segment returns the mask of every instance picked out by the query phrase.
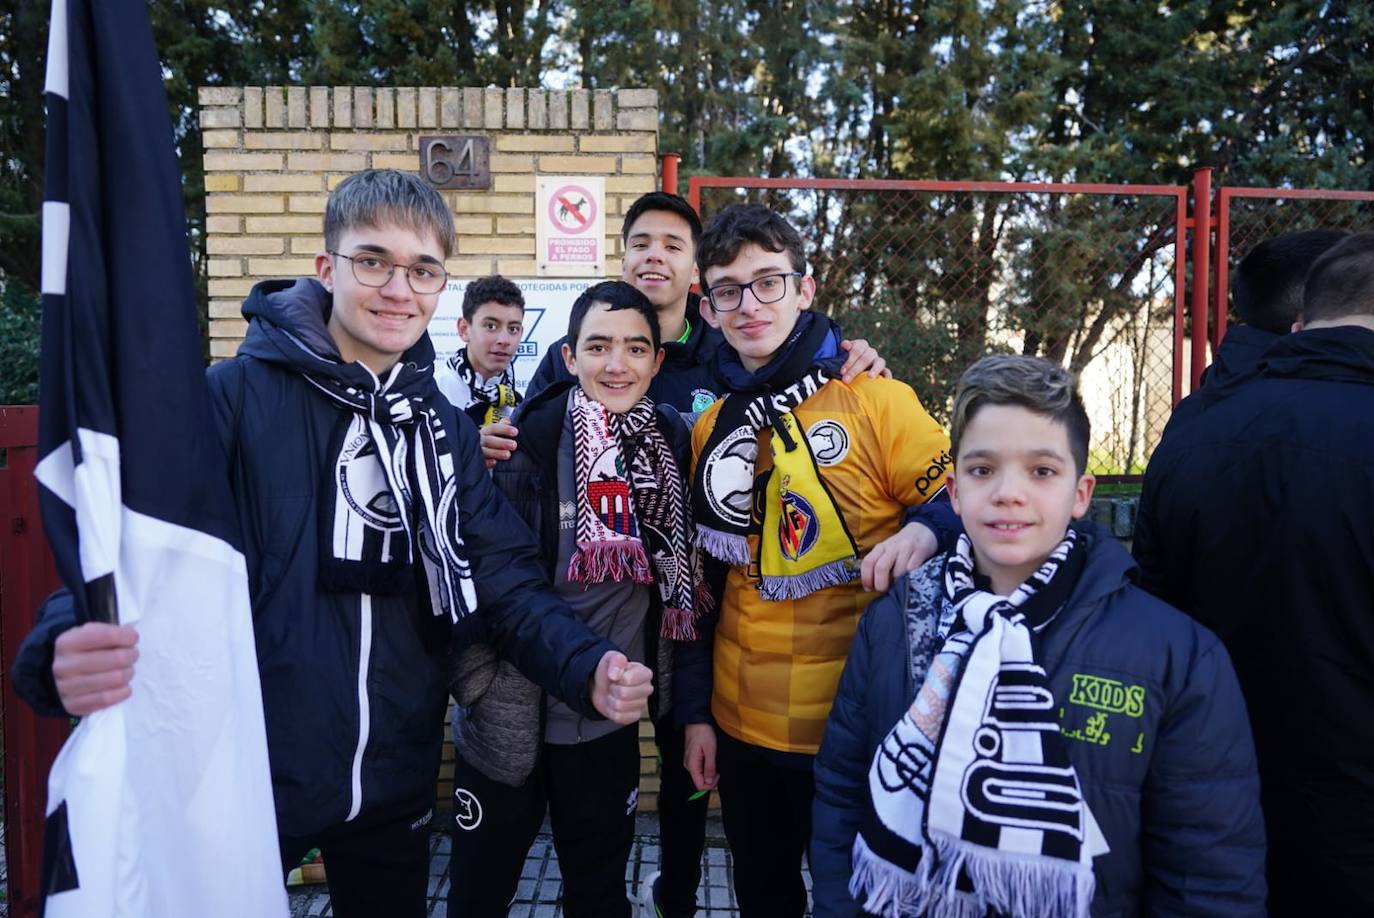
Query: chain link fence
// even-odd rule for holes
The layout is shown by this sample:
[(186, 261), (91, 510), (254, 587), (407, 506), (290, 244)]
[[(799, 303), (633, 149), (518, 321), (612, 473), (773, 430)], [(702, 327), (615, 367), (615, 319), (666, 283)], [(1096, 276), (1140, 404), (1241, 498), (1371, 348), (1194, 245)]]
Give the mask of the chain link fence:
[[(1228, 299), (1229, 278), (1241, 261), (1260, 243), (1284, 234), (1320, 229), (1353, 232), (1374, 230), (1374, 192), (1313, 191), (1274, 189), (1223, 188), (1218, 192), (1217, 211), (1218, 268), (1225, 264), (1228, 270), (1219, 273), (1212, 300), (1214, 304), (1223, 304), (1220, 313), (1225, 316), (1227, 325), (1238, 321)], [(1220, 338), (1220, 329), (1213, 324), (1213, 341)]]
[(851, 338), (865, 338), (883, 354), (896, 377), (911, 384), (931, 414), (947, 423), (956, 380), (968, 364), (985, 353), (1020, 353), (1048, 357), (1078, 374), (1093, 428), (1090, 470), (1102, 475), (1133, 475), (1141, 473), (1173, 407), (1176, 338), (1185, 280), (1176, 244), (1183, 224), (1187, 188), (1148, 186), (995, 185), (991, 183), (732, 180), (693, 179), (691, 192), (704, 220), (732, 202), (761, 202), (786, 216), (803, 233), (818, 291), (815, 307), (831, 314)]

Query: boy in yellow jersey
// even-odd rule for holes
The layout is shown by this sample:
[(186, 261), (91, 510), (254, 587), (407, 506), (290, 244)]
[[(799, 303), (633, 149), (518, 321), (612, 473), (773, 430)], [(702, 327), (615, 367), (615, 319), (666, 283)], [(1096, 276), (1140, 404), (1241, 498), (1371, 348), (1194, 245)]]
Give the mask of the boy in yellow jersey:
[(699, 789), (719, 785), (725, 830), (733, 852), (736, 895), (743, 915), (802, 915), (807, 903), (799, 865), (810, 836), (812, 765), (859, 616), (874, 594), (864, 591), (859, 576), (862, 555), (898, 531), (904, 509), (933, 497), (936, 489), (918, 487), (918, 480), (934, 466), (947, 467), (949, 439), (906, 384), (884, 378), (839, 381), (841, 331), (824, 314), (810, 310), (817, 287), (806, 271), (800, 236), (788, 221), (760, 205), (735, 205), (718, 213), (698, 246), (702, 318), (726, 338), (715, 363), (731, 394), (709, 407), (693, 430), (693, 502), (701, 547), (725, 566), (717, 626), (680, 652), (679, 720), (688, 725), (685, 762)]

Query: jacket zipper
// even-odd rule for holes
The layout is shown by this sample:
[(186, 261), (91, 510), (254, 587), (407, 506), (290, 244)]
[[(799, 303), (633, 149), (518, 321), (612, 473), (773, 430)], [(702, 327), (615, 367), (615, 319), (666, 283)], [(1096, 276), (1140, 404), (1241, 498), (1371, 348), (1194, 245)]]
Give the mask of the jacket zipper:
[(358, 739), (354, 754), (351, 775), (351, 807), (345, 821), (351, 821), (359, 815), (362, 802), (362, 764), (370, 729), (370, 704), (367, 689), (367, 678), (370, 661), (372, 637), (372, 596), (363, 592), (360, 605), (360, 645), (357, 683), (359, 726)]

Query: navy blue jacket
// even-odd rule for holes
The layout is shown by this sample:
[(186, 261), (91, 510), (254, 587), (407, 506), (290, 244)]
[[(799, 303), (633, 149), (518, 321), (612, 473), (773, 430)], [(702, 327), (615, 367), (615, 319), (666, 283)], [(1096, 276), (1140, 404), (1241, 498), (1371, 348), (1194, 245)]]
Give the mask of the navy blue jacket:
[(1301, 907), (1311, 914), (1374, 914), (1374, 716), (1374, 510), (1374, 331), (1355, 326), (1306, 330), (1281, 337), (1263, 354), (1256, 377), (1163, 443), (1151, 458), (1141, 499), (1133, 549), (1142, 569), (1142, 585), (1214, 630), (1228, 647), (1248, 704), (1260, 766), (1270, 847), (1271, 908)]
[[(283, 835), (302, 836), (354, 819), (365, 821), (421, 811), (434, 797), (447, 692), (445, 661), (450, 635), (419, 588), (393, 596), (322, 591), (317, 582), (322, 503), (330, 497), (331, 441), (346, 413), (291, 368), (292, 354), (279, 352), (258, 323), (287, 328), (322, 354), (339, 358), (323, 324), (331, 303), (322, 286), (312, 280), (259, 283), (243, 306), (251, 328), (238, 356), (209, 369), (208, 379), (223, 447), (229, 457), (247, 564), (278, 827)], [(593, 716), (587, 683), (603, 653), (616, 648), (576, 621), (548, 587), (537, 546), (528, 529), (493, 485), (481, 457), (476, 428), (434, 390), (431, 404), (441, 415), (453, 449), (461, 529), (470, 559), (484, 631), (505, 655), (545, 689)], [(14, 679), (21, 695), (43, 713), (63, 714), (51, 680), (52, 643), (73, 622), (71, 604), (58, 596), (22, 648)], [(433, 352), (427, 334), (401, 359), (432, 366)]]
[[(724, 384), (718, 381), (714, 368), (716, 350), (725, 342), (722, 333), (707, 324), (698, 313), (699, 295), (688, 294), (687, 318), (692, 328), (687, 342), (663, 341), (665, 360), (650, 385), (648, 394), (657, 404), (670, 406), (685, 414), (700, 414), (727, 390)], [(549, 348), (527, 387), (526, 398), (531, 398), (554, 383), (574, 381), (561, 354), (565, 336)]]
[[(1225, 649), (1213, 634), (1128, 582), (1135, 565), (1105, 529), (1079, 523), (1089, 542), (1089, 559), (1065, 607), (1038, 637), (1038, 652), (1060, 706), (1065, 740), (1089, 805), (1112, 850), (1094, 860), (1096, 891), (1091, 910), (1094, 916), (1161, 915), (1263, 915), (1265, 844), (1255, 759), (1242, 698)], [(943, 556), (937, 556), (869, 606), (860, 622), (815, 765), (816, 790), (810, 858), (816, 918), (863, 914), (848, 893), (851, 850), (866, 800), (869, 767), (879, 743), (914, 700), (917, 686), (911, 670), (907, 615), (939, 615), (934, 603), (943, 603)], [(1098, 679), (1145, 689), (1140, 715), (1119, 705), (1093, 706), (1082, 689)], [(1087, 730), (1089, 717), (1106, 714), (1094, 723), (1102, 730)]]

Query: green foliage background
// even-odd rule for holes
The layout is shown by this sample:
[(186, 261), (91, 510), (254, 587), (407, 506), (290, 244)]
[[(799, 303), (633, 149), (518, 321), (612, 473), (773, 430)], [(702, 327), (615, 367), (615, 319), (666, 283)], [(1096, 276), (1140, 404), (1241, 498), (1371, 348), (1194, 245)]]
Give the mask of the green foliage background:
[[(198, 276), (204, 272), (202, 147), (194, 95), (198, 85), (477, 85), (657, 89), (661, 113), (660, 149), (682, 153), (684, 174), (1181, 183), (1199, 166), (1213, 166), (1219, 183), (1370, 189), (1374, 114), (1374, 5), (1306, 0), (805, 0), (473, 0), (150, 0), (149, 7), (163, 63)], [(42, 94), (48, 3), (0, 0), (0, 282), (7, 304), (24, 302), (38, 286), (43, 129)], [(933, 367), (983, 330), (933, 327), (914, 315), (906, 336), (891, 342)], [(6, 305), (0, 393), (23, 393), (25, 308)], [(935, 203), (931, 213), (942, 221), (960, 213), (968, 241), (999, 218), (986, 203)], [(1075, 232), (1042, 241), (1065, 259), (1097, 240), (1080, 222)], [(1042, 353), (1070, 346), (1054, 328), (1030, 328)], [(929, 281), (911, 263), (898, 272), (916, 290)], [(989, 294), (975, 263), (967, 282)]]

